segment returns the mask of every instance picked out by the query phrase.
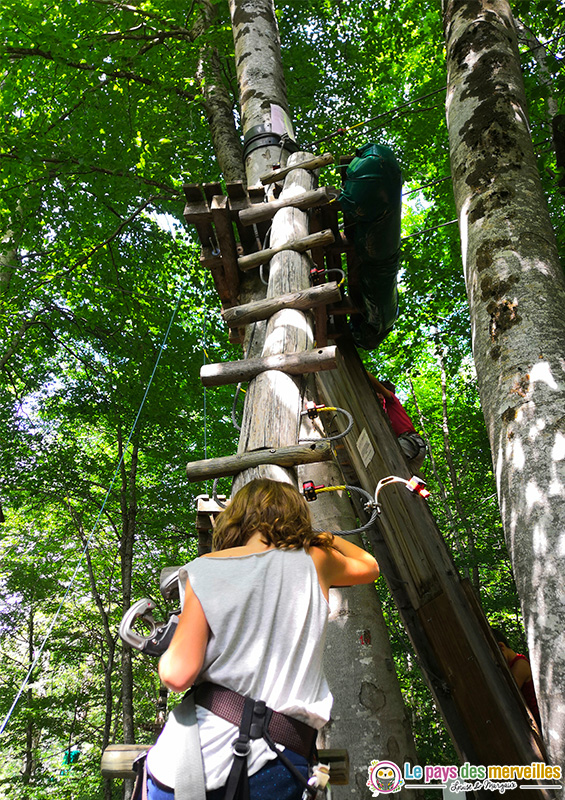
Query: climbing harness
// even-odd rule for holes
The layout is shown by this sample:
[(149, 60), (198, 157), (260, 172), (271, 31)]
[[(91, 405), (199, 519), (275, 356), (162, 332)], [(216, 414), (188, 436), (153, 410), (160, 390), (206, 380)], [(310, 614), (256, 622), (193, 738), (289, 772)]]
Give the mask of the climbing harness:
[(310, 763), (314, 756), (317, 730), (296, 719), (270, 709), (263, 701), (255, 701), (224, 687), (209, 683), (205, 683), (196, 687), (194, 694), (196, 703), (239, 728), (238, 738), (233, 742), (234, 761), (226, 785), (225, 800), (249, 800), (249, 789), (247, 767), (247, 757), (250, 752), (250, 741), (262, 738), (279, 759), (302, 785), (312, 798), (316, 795), (316, 788), (310, 785), (288, 758), (275, 745), (280, 744), (304, 757)]
[[(208, 682), (192, 688), (185, 694), (181, 703), (170, 712), (168, 725), (173, 727), (176, 738), (182, 742), (182, 750), (185, 755), (175, 773), (175, 800), (205, 800), (205, 789), (201, 750), (195, 703), (239, 728), (239, 735), (233, 744), (234, 760), (226, 786), (225, 800), (249, 800), (247, 761), (251, 740), (263, 738), (269, 747), (304, 788), (304, 800), (318, 800), (327, 780), (330, 768), (319, 764), (312, 777), (307, 780), (276, 745), (281, 745), (298, 754), (311, 763), (315, 755), (315, 745), (317, 730), (299, 720), (271, 709), (262, 701), (256, 701), (224, 687)], [(160, 656), (167, 649), (178, 623), (177, 613), (172, 613), (168, 621), (160, 625), (155, 621), (152, 614), (155, 604), (151, 599), (142, 599), (133, 605), (125, 615), (120, 625), (119, 633), (124, 642), (150, 656)], [(159, 580), (161, 594), (168, 600), (179, 597), (182, 580), (182, 566), (162, 569)], [(134, 800), (144, 800), (146, 788), (147, 772), (144, 755), (133, 765), (137, 774)], [(134, 630), (133, 624), (140, 619), (149, 629), (149, 635), (143, 636)]]

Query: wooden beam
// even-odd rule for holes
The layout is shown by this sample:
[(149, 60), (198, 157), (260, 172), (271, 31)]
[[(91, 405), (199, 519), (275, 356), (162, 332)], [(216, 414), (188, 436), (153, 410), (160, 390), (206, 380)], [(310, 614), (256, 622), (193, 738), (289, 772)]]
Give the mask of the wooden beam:
[(276, 212), (283, 208), (295, 207), (302, 210), (317, 206), (323, 205), (328, 203), (337, 196), (338, 190), (333, 187), (321, 187), (319, 188), (301, 192), (291, 193), (266, 203), (259, 203), (249, 208), (240, 211), (239, 216), (240, 222), (244, 225), (250, 225), (270, 219), (274, 216)]
[(191, 462), (186, 467), (187, 476), (190, 481), (195, 482), (218, 477), (233, 476), (244, 470), (268, 464), (286, 467), (293, 467), (299, 464), (332, 460), (332, 451), (328, 442), (314, 444), (294, 445), (284, 447), (249, 451), (230, 456)]
[(205, 364), (200, 371), (200, 377), (204, 386), (218, 386), (246, 382), (267, 370), (279, 370), (292, 375), (301, 375), (336, 368), (336, 346), (331, 346), (292, 354), (279, 354), (261, 358), (255, 358), (225, 363)]
[(337, 283), (333, 281), (328, 283), (273, 298), (256, 301), (222, 311), (222, 317), (230, 328), (234, 328), (271, 317), (275, 312), (284, 308), (290, 308), (306, 310), (319, 306), (341, 302), (341, 292)]
[[(493, 654), (493, 644), (485, 635), (485, 621), (479, 625), (477, 604), (471, 605), (450, 554), (425, 501), (395, 483), (386, 487), (378, 496), (382, 511), (374, 526), (367, 533), (415, 648), (427, 682), (443, 715), (461, 759), (474, 764), (527, 764), (544, 759), (542, 745), (529, 728), (521, 707), (517, 704)], [(351, 431), (341, 442), (361, 487), (372, 494), (379, 479), (391, 474), (409, 479), (410, 473), (388, 419), (380, 408), (358, 353), (350, 340), (339, 344), (337, 370), (317, 373), (316, 382), (325, 403), (345, 408), (352, 414), (354, 423)], [(550, 797), (544, 789), (532, 790), (536, 800)]]
[(275, 247), (260, 251), (238, 259), (238, 266), (243, 272), (252, 269), (270, 261), (276, 254), (288, 250), (300, 253), (307, 251), (313, 247), (334, 242), (334, 235), (330, 229), (301, 238), (289, 241)]
[[(133, 763), (136, 758), (149, 750), (152, 745), (140, 744), (111, 744), (104, 750), (101, 761), (101, 772), (104, 777), (111, 778), (132, 778), (136, 776), (133, 768)], [(335, 785), (346, 785), (349, 781), (349, 758), (347, 749), (318, 750), (319, 761), (330, 765), (330, 782)]]
[(309, 159), (306, 159), (296, 164), (279, 169), (273, 171), (264, 175), (260, 178), (261, 184), (266, 185), (281, 180), (294, 169), (300, 169), (313, 170), (327, 165), (334, 162), (334, 156), (330, 153), (326, 153)]
[(236, 303), (239, 295), (239, 277), (237, 263), (238, 256), (232, 221), (227, 197), (215, 194), (212, 198), (210, 205), (212, 220), (214, 225), (221, 254), (225, 277), (230, 299)]

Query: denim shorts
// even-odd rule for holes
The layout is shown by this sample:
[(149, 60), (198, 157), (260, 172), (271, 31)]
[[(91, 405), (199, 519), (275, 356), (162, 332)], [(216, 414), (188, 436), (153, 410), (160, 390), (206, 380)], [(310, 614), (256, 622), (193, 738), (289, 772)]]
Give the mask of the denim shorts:
[[(299, 782), (278, 758), (270, 761), (260, 770), (249, 778), (250, 800), (301, 800), (304, 789), (303, 784)], [(148, 800), (174, 800), (174, 790), (159, 785), (148, 776), (147, 780)], [(304, 778), (308, 778), (308, 764), (307, 759), (285, 748), (284, 755), (293, 763)], [(223, 787), (206, 793), (207, 800), (223, 800), (225, 793), (225, 787)]]

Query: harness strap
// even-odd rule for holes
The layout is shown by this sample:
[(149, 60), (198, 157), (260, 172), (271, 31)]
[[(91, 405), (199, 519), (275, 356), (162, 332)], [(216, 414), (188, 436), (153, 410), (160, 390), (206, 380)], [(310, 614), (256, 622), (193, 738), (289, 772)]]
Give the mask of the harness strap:
[(175, 800), (205, 800), (206, 794), (203, 762), (199, 732), (195, 709), (194, 692), (191, 690), (185, 694), (181, 703), (175, 707), (171, 713), (180, 727), (179, 733), (184, 737), (184, 744), (183, 748), (184, 758), (180, 759), (176, 767), (175, 780)]
[(275, 741), (312, 760), (317, 730), (301, 722), (271, 709), (262, 701), (256, 701), (214, 684), (207, 683), (199, 686), (194, 693), (196, 702), (231, 723), (239, 726), (239, 735), (233, 744), (234, 760), (226, 783), (225, 800), (249, 800), (249, 782), (247, 770), (247, 757), (250, 752), (250, 740), (262, 738), (300, 784), (313, 796), (317, 790), (309, 785), (307, 781), (292, 762), (276, 746)]
[[(315, 750), (315, 745), (317, 730), (306, 724), (294, 718), (268, 708), (262, 701), (258, 701), (265, 709), (265, 714), (263, 727), (273, 741), (301, 755), (308, 760), (312, 760)], [(204, 683), (195, 688), (195, 702), (218, 716), (239, 727), (242, 721), (246, 699), (243, 695), (221, 686), (210, 683)], [(252, 734), (251, 738), (262, 738), (260, 733), (258, 737)]]

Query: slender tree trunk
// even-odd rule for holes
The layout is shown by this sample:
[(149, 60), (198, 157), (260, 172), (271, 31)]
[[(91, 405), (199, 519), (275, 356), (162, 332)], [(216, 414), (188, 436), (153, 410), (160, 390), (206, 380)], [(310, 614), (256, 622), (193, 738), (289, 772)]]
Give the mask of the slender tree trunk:
[(522, 607), (546, 743), (553, 763), (565, 764), (565, 597), (563, 592), (565, 500), (564, 486), (565, 434), (565, 361), (565, 283), (539, 178), (530, 135), (513, 18), (506, 0), (444, 0), (448, 75), (447, 110), (453, 182), (462, 242), (463, 262), (471, 313), (473, 345), (480, 394), (490, 439), (504, 529)]
[[(197, 76), (200, 81), (204, 98), (204, 105), (213, 145), (219, 168), (227, 182), (245, 180), (245, 173), (243, 165), (243, 148), (235, 127), (233, 99), (225, 83), (222, 71), (222, 62), (217, 49), (206, 44), (201, 47), (197, 71)], [(215, 18), (217, 13), (214, 6), (210, 0), (202, 0), (201, 4), (202, 24), (203, 28), (208, 27)]]
[(442, 401), (442, 431), (445, 457), (448, 468), (454, 501), (459, 521), (466, 533), (468, 546), (468, 556), (471, 562), (473, 584), (478, 595), (480, 595), (480, 579), (475, 548), (475, 537), (462, 503), (460, 491), (460, 483), (458, 478), (451, 447), (449, 421), (447, 401), (447, 375), (445, 369), (443, 348), (439, 347), (437, 352), (439, 359), (441, 379)]
[[(120, 428), (118, 434), (119, 455), (121, 459), (121, 479), (120, 500), (122, 523), (122, 527), (120, 547), (122, 587), (122, 608), (124, 615), (131, 605), (132, 572), (134, 544), (135, 540), (137, 511), (136, 482), (140, 433), (138, 429), (131, 443), (130, 468), (126, 471), (124, 445)], [(121, 693), (122, 697), (122, 715), (124, 743), (135, 743), (135, 735), (133, 693), (132, 648), (128, 647), (122, 647), (121, 671), (122, 681)], [(123, 784), (124, 797), (129, 798), (133, 787), (133, 781), (126, 779)]]
[[(30, 718), (26, 723), (24, 765), (22, 778), (24, 785), (28, 785), (32, 778), (34, 767), (34, 754), (33, 741), (34, 727), (33, 722)], [(34, 615), (33, 594), (29, 606), (28, 633), (28, 658), (30, 667), (34, 660)], [(28, 708), (31, 708), (33, 693), (31, 687), (26, 692)]]
[(426, 443), (431, 465), (435, 480), (439, 488), (443, 506), (453, 537), (456, 549), (460, 557), (463, 564), (463, 571), (466, 578), (470, 580), (470, 576), (468, 568), (465, 562), (465, 556), (460, 539), (457, 523), (449, 501), (445, 485), (439, 473), (432, 446), (426, 431), (426, 427), (425, 420), (419, 405), (412, 379), (409, 375), (408, 377), (412, 398), (418, 414), (422, 435)]

